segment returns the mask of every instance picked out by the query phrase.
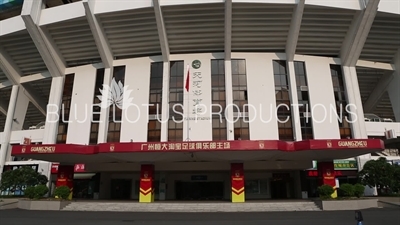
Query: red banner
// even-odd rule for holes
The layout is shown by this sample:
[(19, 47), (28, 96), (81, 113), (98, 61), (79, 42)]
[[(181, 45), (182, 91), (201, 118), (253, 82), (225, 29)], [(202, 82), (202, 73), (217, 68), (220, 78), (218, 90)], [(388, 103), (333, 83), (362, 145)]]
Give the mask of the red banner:
[[(337, 177), (344, 176), (342, 177), (351, 176), (357, 176), (357, 171), (355, 170), (344, 170), (346, 171), (340, 170), (335, 170), (334, 173), (335, 177)], [(307, 176), (310, 177), (319, 177), (318, 172), (317, 170), (308, 170), (307, 172)]]
[(141, 143), (134, 142), (124, 143), (107, 143), (99, 144), (99, 152), (102, 153), (122, 152), (153, 151), (183, 151), (187, 150), (194, 151), (231, 151), (235, 150), (239, 151), (250, 150), (269, 150), (292, 151), (312, 150), (335, 149), (375, 149), (378, 151), (384, 149), (383, 141), (378, 139), (340, 139), (338, 140), (308, 140), (296, 142), (290, 142), (274, 140), (264, 140), (256, 141), (250, 140), (228, 141), (210, 141), (188, 142), (161, 142), (155, 143), (151, 142)]
[(243, 163), (232, 163), (231, 166), (231, 174), (232, 192), (233, 192), (237, 195), (239, 195), (244, 192), (244, 184), (245, 186), (244, 179), (244, 174)]
[(381, 151), (385, 148), (383, 141), (379, 139), (340, 139), (336, 140), (309, 140), (294, 142), (290, 142), (274, 140), (248, 140), (226, 141), (209, 141), (187, 142), (137, 142), (115, 143), (104, 143), (97, 145), (82, 145), (66, 144), (44, 145), (16, 145), (12, 147), (12, 156), (40, 154), (42, 155), (63, 154), (68, 154), (91, 155), (99, 153), (116, 153), (169, 151), (173, 152), (186, 151), (263, 151), (268, 150), (292, 152), (298, 151), (321, 150), (334, 150), (347, 149), (360, 150), (360, 154), (365, 154), (371, 152)]
[[(75, 164), (74, 167), (74, 173), (83, 173), (88, 172), (85, 169), (85, 164)], [(59, 163), (52, 163), (51, 169), (51, 173), (53, 174), (57, 174), (58, 173)]]
[(154, 165), (142, 165), (141, 168), (140, 188), (140, 193), (144, 195), (147, 195), (151, 193), (153, 187), (152, 187), (154, 175)]
[(67, 186), (72, 189), (73, 187), (73, 180), (74, 170), (74, 166), (63, 165), (59, 165), (58, 168), (58, 172), (57, 176), (56, 187), (65, 186)]
[(331, 162), (318, 162), (317, 166), (318, 170), (318, 174), (320, 179), (320, 185), (329, 185), (333, 187), (337, 186), (336, 185), (335, 176), (334, 164), (333, 161)]
[(64, 144), (54, 144), (52, 145), (14, 145), (12, 148), (12, 154), (15, 155), (19, 155), (46, 154), (75, 154), (88, 155), (97, 154), (98, 152), (98, 146), (96, 145), (86, 145)]

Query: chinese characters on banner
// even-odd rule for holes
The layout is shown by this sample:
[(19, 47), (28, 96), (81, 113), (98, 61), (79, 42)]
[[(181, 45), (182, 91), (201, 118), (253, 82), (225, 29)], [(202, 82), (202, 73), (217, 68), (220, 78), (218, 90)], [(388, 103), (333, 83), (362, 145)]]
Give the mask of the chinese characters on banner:
[(74, 171), (75, 172), (85, 172), (85, 164), (75, 164)]
[(223, 149), (227, 150), (232, 148), (231, 147), (230, 142), (179, 142), (175, 143), (154, 143), (142, 144), (141, 146), (141, 150), (147, 151), (156, 150), (197, 150), (218, 149)]
[(192, 97), (193, 95), (192, 104), (192, 115), (200, 116), (198, 114), (202, 114), (204, 109), (201, 106), (203, 100), (202, 95), (203, 94), (202, 89), (203, 79), (201, 71), (199, 69), (202, 63), (198, 60), (194, 60), (192, 63), (192, 69), (193, 67), (194, 71), (192, 74), (192, 81), (193, 79), (192, 88)]
[[(74, 173), (82, 173), (86, 172), (85, 168), (85, 164), (75, 164), (74, 167)], [(58, 169), (60, 164), (58, 163), (52, 163), (51, 169), (51, 173), (53, 174), (57, 174), (58, 173)]]
[(356, 161), (334, 161), (334, 168), (337, 169), (357, 169), (357, 165)]

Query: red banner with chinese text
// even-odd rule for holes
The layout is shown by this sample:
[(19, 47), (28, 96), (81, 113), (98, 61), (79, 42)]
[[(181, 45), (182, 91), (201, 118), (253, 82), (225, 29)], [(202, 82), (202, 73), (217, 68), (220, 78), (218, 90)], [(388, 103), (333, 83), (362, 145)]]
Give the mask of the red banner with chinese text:
[[(74, 167), (74, 173), (83, 173), (88, 172), (85, 169), (85, 164), (75, 164)], [(58, 171), (59, 163), (52, 163), (51, 169), (51, 173), (54, 174), (58, 174)]]

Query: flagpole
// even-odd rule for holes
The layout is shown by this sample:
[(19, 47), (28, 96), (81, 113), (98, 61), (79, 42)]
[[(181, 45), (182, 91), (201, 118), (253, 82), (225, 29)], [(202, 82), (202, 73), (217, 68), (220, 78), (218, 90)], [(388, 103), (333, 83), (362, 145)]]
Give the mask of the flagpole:
[(190, 110), (189, 102), (190, 93), (189, 95), (190, 85), (190, 68), (188, 64), (187, 67), (187, 75), (186, 82), (187, 98), (187, 114), (186, 112), (187, 118), (187, 136), (186, 141), (190, 141), (190, 120), (189, 116), (190, 114), (189, 110)]

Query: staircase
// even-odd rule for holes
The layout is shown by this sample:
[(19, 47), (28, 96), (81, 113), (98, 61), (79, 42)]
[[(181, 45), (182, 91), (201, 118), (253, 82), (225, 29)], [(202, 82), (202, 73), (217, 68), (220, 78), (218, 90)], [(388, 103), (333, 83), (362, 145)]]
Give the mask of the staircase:
[(105, 211), (128, 212), (265, 212), (288, 211), (318, 211), (322, 210), (312, 201), (295, 201), (291, 202), (287, 201), (277, 202), (255, 202), (237, 203), (215, 202), (210, 203), (194, 202), (189, 203), (175, 202), (161, 202), (149, 203), (127, 202), (109, 202), (94, 201), (90, 202), (73, 202), (61, 210), (66, 211)]

